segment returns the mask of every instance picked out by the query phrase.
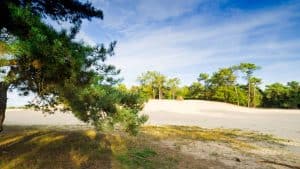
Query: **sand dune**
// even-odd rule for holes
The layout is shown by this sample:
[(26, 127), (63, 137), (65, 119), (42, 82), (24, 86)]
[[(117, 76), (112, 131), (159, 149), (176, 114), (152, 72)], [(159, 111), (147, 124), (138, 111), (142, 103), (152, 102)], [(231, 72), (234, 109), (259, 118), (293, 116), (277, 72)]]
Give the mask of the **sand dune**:
[[(261, 132), (273, 134), (282, 137), (293, 139), (300, 140), (300, 110), (269, 109), (246, 108), (224, 103), (196, 100), (187, 100), (183, 101), (169, 100), (150, 100), (145, 106), (141, 113), (149, 115), (149, 120), (146, 124), (157, 125), (165, 125), (169, 124), (180, 125), (193, 125), (211, 128), (221, 127), (228, 128), (235, 128), (251, 130), (255, 130)], [(71, 113), (57, 113), (53, 115), (47, 115), (30, 110), (21, 110), (11, 109), (7, 111), (7, 116), (5, 124), (12, 125), (81, 125), (85, 124), (76, 119)]]

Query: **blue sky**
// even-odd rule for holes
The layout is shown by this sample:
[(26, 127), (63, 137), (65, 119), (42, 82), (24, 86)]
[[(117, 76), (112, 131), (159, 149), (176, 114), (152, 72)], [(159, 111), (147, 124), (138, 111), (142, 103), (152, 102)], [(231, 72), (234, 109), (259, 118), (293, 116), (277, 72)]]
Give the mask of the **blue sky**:
[[(89, 44), (108, 43), (115, 40), (119, 43), (115, 50), (116, 55), (108, 59), (108, 63), (114, 64), (122, 70), (121, 75), (124, 79), (124, 83), (130, 86), (136, 84), (136, 77), (147, 70), (155, 70), (172, 77), (179, 77), (183, 84), (191, 84), (197, 77), (200, 72), (211, 73), (221, 67), (225, 67), (244, 62), (251, 62), (263, 67), (255, 74), (263, 80), (263, 85), (278, 82), (286, 83), (293, 80), (300, 81), (300, 1), (296, 0), (131, 0), (127, 1), (121, 0), (91, 0), (93, 4), (104, 11), (104, 20), (92, 20), (92, 22), (85, 21), (77, 37)], [(9, 105), (16, 105), (23, 104), (27, 99), (18, 97), (15, 92), (9, 94)]]

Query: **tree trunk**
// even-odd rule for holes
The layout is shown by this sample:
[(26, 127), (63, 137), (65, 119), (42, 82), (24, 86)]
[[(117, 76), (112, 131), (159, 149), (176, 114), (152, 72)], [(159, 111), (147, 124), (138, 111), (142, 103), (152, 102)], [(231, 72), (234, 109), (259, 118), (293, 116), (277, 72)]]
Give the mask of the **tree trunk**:
[(160, 86), (159, 89), (159, 99), (162, 99), (162, 90)]
[(239, 97), (237, 89), (237, 86), (236, 85), (234, 86), (237, 99), (237, 104), (239, 107)]
[(208, 85), (209, 84), (205, 83), (205, 90), (204, 88), (205, 92), (204, 92), (206, 100), (210, 100), (208, 98)]
[(255, 107), (256, 107), (256, 103), (255, 99), (256, 95), (256, 88), (254, 84), (253, 93), (253, 99), (252, 103), (253, 101), (252, 106)]
[(250, 79), (248, 82), (248, 101), (247, 99), (248, 103), (248, 107), (250, 107), (250, 94), (251, 90), (250, 86), (251, 88)]
[(172, 98), (174, 101), (175, 97), (175, 91), (172, 91)]
[(155, 99), (156, 96), (154, 95), (156, 95), (155, 90), (156, 89), (152, 89), (152, 99)]
[(7, 92), (9, 84), (8, 86), (6, 83), (2, 82), (0, 82), (0, 133), (3, 129), (3, 123), (5, 118), (5, 114), (7, 101)]
[(226, 103), (229, 102), (229, 98), (228, 94), (229, 96), (228, 91), (228, 87), (229, 86), (225, 85), (225, 91), (224, 96), (225, 94), (224, 98), (225, 96), (225, 101)]

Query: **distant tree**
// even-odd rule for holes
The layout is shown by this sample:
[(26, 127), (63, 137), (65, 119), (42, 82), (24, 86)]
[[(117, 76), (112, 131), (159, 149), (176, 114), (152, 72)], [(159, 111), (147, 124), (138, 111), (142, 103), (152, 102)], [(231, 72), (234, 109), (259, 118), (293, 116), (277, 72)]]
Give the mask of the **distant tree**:
[[(218, 72), (213, 73), (213, 74), (210, 80), (212, 88), (215, 90), (215, 91), (223, 93), (220, 95), (218, 94), (215, 95), (216, 98), (218, 98), (218, 100), (223, 100), (221, 101), (229, 102), (231, 97), (232, 97), (232, 93), (234, 93), (232, 89), (234, 88), (234, 83), (236, 79), (236, 77), (234, 74), (232, 69), (228, 68), (222, 68), (217, 71)], [(221, 96), (221, 99), (220, 97)]]
[(193, 82), (192, 85), (191, 84), (188, 88), (189, 91), (186, 97), (189, 99), (206, 99), (206, 96), (204, 95), (205, 91), (205, 89), (203, 85), (201, 83), (197, 82)]
[(251, 92), (252, 90), (252, 94), (251, 94), (252, 96), (250, 100), (251, 104), (252, 107), (256, 107), (257, 103), (257, 101), (260, 97), (261, 96), (257, 95), (257, 85), (261, 84), (261, 80), (262, 81), (260, 78), (252, 77), (250, 79), (250, 84), (252, 85), (250, 85), (252, 89)]
[(152, 93), (152, 98), (155, 99), (158, 94), (158, 98), (161, 99), (163, 98), (163, 90), (165, 87), (166, 80), (166, 76), (165, 76), (160, 73), (156, 71), (146, 71), (148, 72), (144, 73), (138, 77), (138, 82), (139, 82), (146, 93), (150, 94), (150, 90)]
[(170, 91), (171, 95), (171, 99), (175, 99), (176, 97), (176, 93), (179, 87), (180, 81), (180, 79), (176, 78), (170, 78), (172, 79), (168, 79), (166, 84)]
[[(180, 88), (175, 85), (173, 81), (180, 81), (173, 79), (168, 79), (165, 75), (163, 78), (166, 83), (162, 83), (163, 94), (169, 94), (169, 98), (174, 99), (174, 90), (172, 88), (177, 90), (177, 96), (181, 96), (186, 99), (196, 99), (213, 100), (236, 104), (241, 106), (256, 107), (262, 106), (263, 107), (295, 108), (300, 108), (300, 83), (295, 81), (289, 82), (285, 85), (277, 83), (266, 86), (265, 90), (260, 89), (259, 86), (262, 82), (262, 79), (255, 77), (254, 72), (261, 68), (252, 63), (241, 63), (241, 64), (232, 66), (228, 68), (221, 68), (210, 76), (205, 73), (200, 73), (197, 79), (197, 82), (193, 82), (190, 86), (185, 86)], [(147, 80), (153, 81), (156, 91), (158, 91), (158, 84), (154, 77), (159, 75), (164, 76), (157, 72), (155, 76), (144, 76), (144, 81)], [(248, 82), (245, 84), (239, 84), (237, 83), (240, 73), (242, 73), (244, 79)], [(160, 94), (156, 93), (156, 97)]]
[(265, 90), (264, 93), (264, 105), (267, 107), (276, 107), (287, 108), (288, 106), (286, 102), (286, 101), (288, 97), (288, 87), (287, 87), (282, 84), (278, 83), (273, 83), (275, 84), (267, 85)]
[(147, 71), (147, 72), (140, 75), (137, 80), (139, 81), (137, 82), (139, 82), (144, 93), (149, 96), (153, 99), (157, 98), (156, 97), (156, 89), (157, 91), (155, 84), (155, 74), (157, 74), (157, 72), (151, 71)]
[[(240, 63), (242, 64), (232, 66), (228, 68), (221, 68), (210, 76), (205, 73), (201, 73), (197, 79), (198, 83), (194, 83), (189, 87), (190, 91), (188, 96), (192, 98), (222, 101), (230, 103), (234, 103), (238, 105), (242, 105), (255, 106), (260, 105), (262, 97), (262, 91), (256, 86), (261, 83), (261, 79), (253, 77), (253, 72), (260, 68), (254, 64), (250, 63)], [(244, 78), (248, 81), (246, 86), (238, 84), (237, 81), (240, 72), (244, 74)]]
[(247, 102), (248, 107), (250, 107), (251, 99), (251, 79), (253, 76), (254, 71), (260, 69), (260, 67), (252, 63), (241, 63), (238, 67), (240, 68), (238, 69), (246, 75), (243, 77), (247, 80), (248, 88), (248, 104)]
[(166, 76), (163, 75), (159, 73), (155, 75), (155, 83), (158, 89), (158, 93), (159, 99), (163, 99), (164, 95), (163, 97), (163, 90), (165, 86), (166, 80)]
[(182, 86), (184, 87), (180, 87), (177, 92), (178, 94), (177, 93), (177, 98), (175, 99), (181, 100), (187, 98), (188, 98), (189, 92), (189, 87), (187, 86)]
[[(248, 86), (246, 85), (238, 84), (234, 87), (236, 88), (235, 93), (235, 98), (234, 102), (231, 103), (237, 103), (237, 98), (239, 101), (239, 105), (242, 106), (247, 106), (248, 102), (248, 95), (247, 90), (248, 92)], [(236, 93), (237, 90), (237, 95)]]
[(287, 85), (289, 89), (288, 95), (289, 97), (289, 108), (300, 108), (300, 86), (299, 82), (293, 81), (289, 82), (288, 81)]
[(274, 83), (270, 85), (267, 85), (264, 92), (263, 105), (266, 107), (271, 107), (290, 108), (300, 108), (300, 87), (299, 82), (293, 81), (292, 82), (288, 82), (287, 85), (286, 85), (279, 83)]
[(205, 89), (204, 92), (205, 99), (208, 99), (209, 95), (209, 82), (210, 84), (209, 78), (209, 74), (205, 73), (200, 73), (198, 78), (197, 79), (199, 83), (203, 82), (204, 88)]
[(239, 107), (240, 104), (240, 99), (241, 101), (238, 89), (237, 79), (239, 78), (238, 73), (239, 75), (239, 66), (237, 65), (235, 65), (230, 68), (233, 72), (233, 73), (236, 77), (236, 78), (234, 82), (234, 88), (236, 96), (236, 102)]

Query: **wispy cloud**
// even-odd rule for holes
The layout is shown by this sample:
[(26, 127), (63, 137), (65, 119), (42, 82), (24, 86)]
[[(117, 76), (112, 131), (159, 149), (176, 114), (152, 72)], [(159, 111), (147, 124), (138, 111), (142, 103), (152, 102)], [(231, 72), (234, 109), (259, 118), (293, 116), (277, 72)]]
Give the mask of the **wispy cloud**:
[[(113, 29), (122, 34), (116, 50), (117, 55), (109, 61), (121, 68), (127, 84), (133, 84), (138, 74), (147, 70), (157, 70), (169, 75), (175, 75), (181, 78), (186, 83), (190, 83), (195, 80), (199, 72), (210, 72), (220, 67), (227, 66), (241, 62), (253, 62), (263, 66), (273, 66), (279, 62), (283, 64), (288, 63), (292, 60), (300, 60), (298, 54), (300, 50), (300, 38), (294, 37), (289, 37), (290, 33), (285, 31), (292, 31), (299, 27), (299, 21), (294, 19), (299, 17), (299, 5), (290, 5), (282, 6), (265, 10), (258, 10), (249, 12), (237, 11), (225, 15), (220, 18), (200, 13), (195, 13), (188, 17), (181, 17), (188, 13), (192, 13), (192, 10), (186, 10), (175, 4), (170, 13), (166, 12), (168, 8), (168, 3), (164, 4), (157, 4), (151, 1), (150, 3), (138, 4), (134, 10), (129, 12), (127, 16), (132, 16), (134, 12), (139, 22), (134, 25), (125, 25), (126, 29), (117, 26)], [(276, 81), (283, 81), (275, 76), (276, 71), (272, 77), (266, 69), (258, 73), (265, 78), (267, 82)], [(146, 9), (154, 9), (153, 16), (148, 16), (152, 13), (146, 10), (136, 10), (145, 8), (145, 6), (150, 7)], [(292, 79), (299, 80), (297, 76), (284, 79)], [(174, 17), (181, 20), (168, 20)], [(124, 22), (132, 22), (130, 18)], [(155, 5), (160, 6), (155, 9)], [(160, 13), (160, 17), (155, 15)]]

